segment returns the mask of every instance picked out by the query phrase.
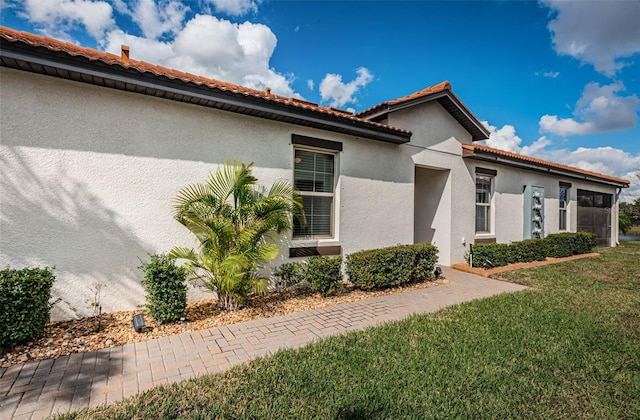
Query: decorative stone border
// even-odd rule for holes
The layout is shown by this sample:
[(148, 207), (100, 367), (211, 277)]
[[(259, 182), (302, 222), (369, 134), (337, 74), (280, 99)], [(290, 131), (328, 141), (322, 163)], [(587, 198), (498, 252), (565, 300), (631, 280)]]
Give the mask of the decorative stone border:
[(493, 269), (487, 269), (476, 267), (470, 267), (467, 263), (463, 264), (461, 263), (452, 265), (451, 268), (461, 271), (485, 277), (489, 277), (494, 274), (526, 268), (532, 268), (569, 261), (592, 257), (599, 256), (599, 253), (589, 253), (587, 254), (582, 254), (561, 258), (555, 258), (547, 257), (545, 261), (537, 261), (525, 263), (520, 263), (510, 264), (506, 266), (491, 268)]

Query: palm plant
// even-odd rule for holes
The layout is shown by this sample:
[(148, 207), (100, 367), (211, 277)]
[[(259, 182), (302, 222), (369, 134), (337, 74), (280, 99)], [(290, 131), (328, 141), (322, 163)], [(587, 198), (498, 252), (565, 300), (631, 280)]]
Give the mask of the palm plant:
[(268, 191), (256, 188), (257, 179), (252, 175), (253, 162), (248, 165), (235, 161), (226, 163), (210, 175), (207, 183), (190, 185), (180, 191), (176, 197), (174, 210), (175, 218), (192, 232), (200, 242), (199, 251), (182, 247), (174, 247), (169, 255), (175, 258), (187, 260), (184, 264), (190, 279), (200, 282), (204, 287), (217, 293), (220, 306), (229, 309), (236, 309), (243, 304), (250, 293), (265, 293), (267, 286), (266, 279), (259, 276), (258, 269), (277, 256), (278, 248), (274, 243), (282, 233), (292, 229), (292, 216), (304, 222), (304, 215), (301, 198), (290, 184), (283, 182), (275, 182)]

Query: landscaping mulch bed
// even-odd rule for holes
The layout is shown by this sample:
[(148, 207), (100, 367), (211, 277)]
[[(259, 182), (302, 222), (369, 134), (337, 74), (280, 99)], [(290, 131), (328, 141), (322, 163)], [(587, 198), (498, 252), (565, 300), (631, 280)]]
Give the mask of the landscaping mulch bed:
[(447, 279), (439, 279), (389, 289), (372, 291), (362, 291), (349, 284), (343, 285), (334, 296), (323, 298), (317, 293), (308, 288), (269, 293), (265, 295), (252, 297), (247, 306), (236, 311), (227, 311), (218, 307), (216, 299), (189, 302), (184, 316), (185, 320), (170, 324), (158, 325), (150, 316), (145, 315), (146, 330), (137, 334), (132, 327), (132, 317), (137, 314), (146, 314), (146, 309), (106, 313), (102, 315), (101, 330), (97, 331), (98, 319), (94, 317), (48, 324), (42, 336), (32, 342), (10, 349), (0, 348), (0, 367), (5, 368), (30, 361), (55, 358), (73, 353), (78, 353), (143, 341), (154, 338), (214, 327), (309, 310), (381, 296), (404, 291), (418, 289), (446, 283)]
[(599, 256), (599, 253), (590, 253), (586, 254), (582, 254), (570, 256), (571, 257), (557, 258), (548, 257), (543, 261), (536, 261), (525, 263), (519, 263), (509, 264), (505, 266), (497, 267), (489, 269), (485, 269), (481, 267), (471, 267), (467, 264), (457, 264), (451, 265), (454, 269), (465, 272), (485, 277), (490, 277), (493, 275), (515, 270), (526, 268), (533, 268), (546, 265), (592, 257)]

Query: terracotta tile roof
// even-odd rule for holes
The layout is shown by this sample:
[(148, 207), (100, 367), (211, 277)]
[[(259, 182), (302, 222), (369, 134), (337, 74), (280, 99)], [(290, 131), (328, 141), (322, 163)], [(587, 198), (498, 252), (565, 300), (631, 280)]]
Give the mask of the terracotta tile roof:
[(226, 82), (221, 81), (137, 60), (125, 58), (109, 53), (99, 51), (54, 39), (12, 29), (0, 25), (0, 37), (9, 42), (21, 42), (35, 48), (41, 47), (54, 52), (63, 52), (71, 56), (84, 58), (90, 61), (99, 61), (110, 66), (119, 66), (126, 69), (134, 69), (141, 73), (150, 73), (158, 77), (166, 77), (173, 80), (205, 86), (209, 88), (241, 95), (279, 103), (299, 109), (320, 113), (341, 119), (344, 119), (389, 131), (410, 135), (411, 131), (368, 120), (356, 116), (350, 112), (320, 105), (304, 100), (276, 95), (266, 91), (261, 91)]
[(406, 96), (389, 101), (387, 102), (390, 104), (396, 104), (406, 102), (410, 100), (415, 99), (435, 93), (445, 91), (451, 91), (451, 85), (448, 81), (444, 81), (440, 83), (432, 86), (431, 86)]
[(460, 99), (453, 93), (451, 85), (448, 81), (444, 81), (438, 84), (433, 85), (421, 90), (399, 98), (383, 102), (356, 114), (356, 116), (363, 118), (367, 118), (371, 120), (378, 121), (385, 117), (388, 113), (403, 107), (403, 105), (411, 102), (418, 103), (434, 100), (438, 101), (472, 136), (473, 141), (483, 140), (489, 138), (489, 133), (486, 128)]
[(616, 183), (629, 185), (631, 181), (603, 174), (585, 170), (574, 167), (553, 162), (514, 153), (478, 144), (462, 144), (463, 151), (465, 150), (471, 152), (479, 151), (496, 155), (506, 157), (520, 161), (527, 162), (542, 166), (542, 167), (559, 169), (581, 175), (593, 177), (614, 182)]
[(388, 106), (401, 104), (405, 102), (427, 96), (436, 93), (447, 91), (453, 95), (451, 85), (448, 81), (444, 81), (438, 84), (430, 86), (426, 88), (403, 97), (380, 103), (358, 113), (355, 115), (369, 115)]

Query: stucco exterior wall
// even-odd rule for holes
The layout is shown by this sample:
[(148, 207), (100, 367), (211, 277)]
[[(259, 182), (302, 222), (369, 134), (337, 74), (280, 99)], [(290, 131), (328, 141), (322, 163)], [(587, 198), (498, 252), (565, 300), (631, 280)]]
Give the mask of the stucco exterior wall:
[[(433, 229), (434, 243), (439, 249), (439, 264), (448, 265), (463, 261), (469, 243), (473, 243), (475, 216), (475, 208), (473, 200), (475, 192), (475, 180), (469, 172), (461, 156), (462, 152), (461, 144), (471, 144), (471, 135), (441, 106), (434, 101), (395, 112), (389, 115), (389, 125), (410, 129), (413, 133), (410, 144), (401, 146), (406, 154), (411, 157), (411, 165), (418, 168), (424, 168), (448, 172), (446, 183), (440, 183), (440, 175), (429, 181), (427, 176), (415, 184), (418, 192), (415, 213), (421, 215), (419, 196), (426, 193), (434, 198), (423, 198), (423, 200), (439, 200), (435, 213), (435, 219), (415, 224), (427, 223)], [(441, 190), (442, 196), (436, 197), (435, 189)], [(421, 241), (420, 237), (416, 234), (416, 242)]]
[[(8, 69), (0, 68), (3, 88), (0, 104), (0, 265), (14, 267), (55, 265), (57, 278), (53, 294), (63, 299), (51, 312), (54, 319), (71, 318), (90, 314), (86, 300), (92, 297), (90, 287), (95, 281), (106, 284), (103, 300), (104, 311), (132, 309), (144, 303), (144, 292), (138, 281), (144, 276), (137, 268), (149, 253), (166, 252), (176, 245), (195, 246), (190, 233), (172, 218), (172, 200), (179, 189), (191, 183), (204, 181), (209, 173), (226, 160), (234, 159), (255, 164), (255, 174), (264, 186), (282, 178), (292, 183), (293, 154), (292, 133), (343, 142), (344, 150), (338, 156), (339, 173), (336, 200), (336, 238), (319, 242), (341, 244), (345, 253), (413, 241), (413, 165), (401, 165), (400, 160), (410, 160), (398, 146), (176, 102)], [(281, 242), (281, 255), (274, 265), (287, 260), (289, 240)]]
[(469, 174), (475, 174), (475, 167), (497, 170), (497, 174), (494, 178), (494, 191), (491, 210), (492, 230), (491, 234), (477, 234), (475, 238), (495, 238), (497, 243), (506, 243), (523, 240), (523, 215), (524, 211), (523, 190), (525, 185), (544, 187), (545, 196), (544, 205), (545, 216), (544, 225), (544, 236), (560, 232), (559, 225), (559, 182), (571, 183), (569, 191), (569, 202), (567, 216), (567, 231), (575, 232), (577, 228), (577, 190), (581, 189), (611, 194), (615, 203), (612, 209), (612, 245), (617, 243), (617, 210), (616, 189), (602, 184), (579, 180), (573, 178), (550, 175), (535, 171), (527, 170), (475, 160), (467, 160)]

